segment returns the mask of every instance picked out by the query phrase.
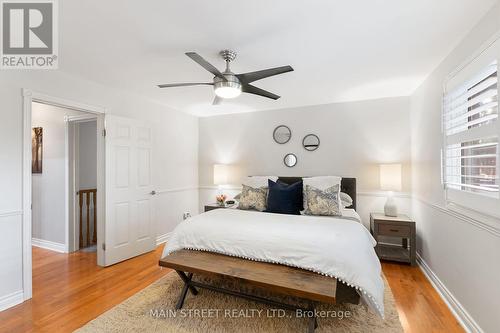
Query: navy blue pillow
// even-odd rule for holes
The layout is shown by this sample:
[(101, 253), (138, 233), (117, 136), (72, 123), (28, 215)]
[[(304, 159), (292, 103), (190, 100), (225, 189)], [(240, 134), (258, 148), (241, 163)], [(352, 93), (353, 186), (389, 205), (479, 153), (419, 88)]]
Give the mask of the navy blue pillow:
[(304, 201), (303, 202), (303, 181), (301, 180), (298, 182), (290, 185), (278, 179), (277, 182), (277, 183), (282, 185), (287, 186), (295, 185), (299, 183), (302, 185), (299, 190), (299, 193), (296, 198), (296, 204), (298, 205), (299, 209), (299, 211), (303, 211), (305, 209), (303, 205)]
[(271, 180), (268, 180), (269, 189), (266, 212), (285, 214), (299, 215), (303, 204), (303, 185), (302, 181), (289, 185), (279, 181), (275, 182)]

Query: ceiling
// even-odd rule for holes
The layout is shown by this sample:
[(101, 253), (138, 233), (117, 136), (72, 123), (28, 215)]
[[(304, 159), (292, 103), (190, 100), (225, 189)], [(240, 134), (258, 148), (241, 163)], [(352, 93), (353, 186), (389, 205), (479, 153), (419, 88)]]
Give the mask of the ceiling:
[[(59, 2), (60, 18), (60, 70), (123, 90), (139, 94), (175, 109), (202, 116), (238, 112), (244, 112), (397, 96), (409, 96), (426, 77), (494, 4), (497, 0), (365, 0), (343, 1), (338, 0), (296, 1), (283, 0), (219, 1), (190, 0), (176, 1), (73, 0)], [(211, 86), (160, 89), (155, 86), (161, 83), (192, 82), (211, 82), (212, 75), (183, 54), (188, 51), (195, 51), (222, 70), (224, 63), (217, 53), (224, 48), (234, 49), (239, 55), (232, 65), (233, 72), (240, 73), (290, 64), (296, 71), (255, 82), (256, 86), (283, 96), (277, 101), (246, 94), (217, 106), (211, 106), (214, 94)]]

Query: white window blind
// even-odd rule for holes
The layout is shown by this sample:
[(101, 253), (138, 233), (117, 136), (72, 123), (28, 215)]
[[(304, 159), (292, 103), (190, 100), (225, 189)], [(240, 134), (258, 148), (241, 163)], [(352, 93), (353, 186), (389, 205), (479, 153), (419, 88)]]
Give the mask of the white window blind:
[(450, 91), (445, 93), (443, 107), (444, 157), (443, 162), (444, 180), (446, 189), (467, 192), (471, 194), (499, 198), (499, 175), (498, 171), (499, 151), (498, 145), (499, 137), (498, 104), (499, 100), (498, 67), (498, 61), (494, 60), (471, 76), (462, 83), (457, 85)]

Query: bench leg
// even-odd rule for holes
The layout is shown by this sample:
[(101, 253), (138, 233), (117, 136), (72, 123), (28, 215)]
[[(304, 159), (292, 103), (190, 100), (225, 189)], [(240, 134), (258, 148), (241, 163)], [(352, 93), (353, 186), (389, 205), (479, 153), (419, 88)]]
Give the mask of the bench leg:
[[(199, 294), (195, 287), (204, 288), (214, 291), (239, 297), (247, 299), (254, 301), (260, 302), (287, 309), (297, 309), (296, 307), (283, 303), (277, 302), (260, 297), (242, 293), (197, 282), (192, 280), (193, 273), (188, 273), (187, 275), (181, 271), (176, 271), (184, 283), (181, 293), (180, 297), (176, 305), (177, 310), (182, 308), (184, 301), (189, 289), (195, 295)], [(313, 302), (310, 302), (307, 310), (312, 312), (312, 315), (309, 319), (307, 333), (313, 333), (318, 326), (317, 319), (315, 313), (315, 307)]]
[(176, 305), (176, 310), (178, 310), (182, 308), (185, 298), (187, 294), (188, 288), (188, 284), (185, 284), (182, 289), (180, 297)]
[(184, 272), (180, 271), (176, 271), (185, 284), (189, 285), (189, 289), (192, 293), (193, 295), (197, 295), (198, 293), (197, 289), (194, 286), (190, 285), (191, 280), (193, 275), (194, 274), (190, 273), (186, 276), (186, 275)]
[(177, 272), (181, 278), (184, 282), (184, 285), (179, 299), (176, 305), (177, 310), (182, 308), (188, 290), (192, 290), (190, 291), (195, 295), (199, 294), (195, 287), (190, 285), (191, 280), (193, 275), (194, 274), (190, 273), (186, 276), (185, 272), (178, 271)]
[(309, 311), (312, 311), (313, 315), (309, 318), (308, 329), (308, 333), (313, 333), (318, 326), (317, 319), (315, 313), (314, 314), (315, 308), (313, 303), (310, 303), (309, 307), (308, 308)]

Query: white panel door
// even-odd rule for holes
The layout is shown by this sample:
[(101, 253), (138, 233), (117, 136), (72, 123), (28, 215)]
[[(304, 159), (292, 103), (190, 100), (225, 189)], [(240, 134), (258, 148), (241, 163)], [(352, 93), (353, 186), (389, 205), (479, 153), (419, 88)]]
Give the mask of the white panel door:
[(156, 235), (153, 223), (153, 206), (152, 161), (152, 130), (150, 126), (140, 121), (121, 117), (106, 115), (106, 209), (105, 232), (105, 249), (104, 253), (105, 265), (108, 266), (155, 249), (156, 241)]

